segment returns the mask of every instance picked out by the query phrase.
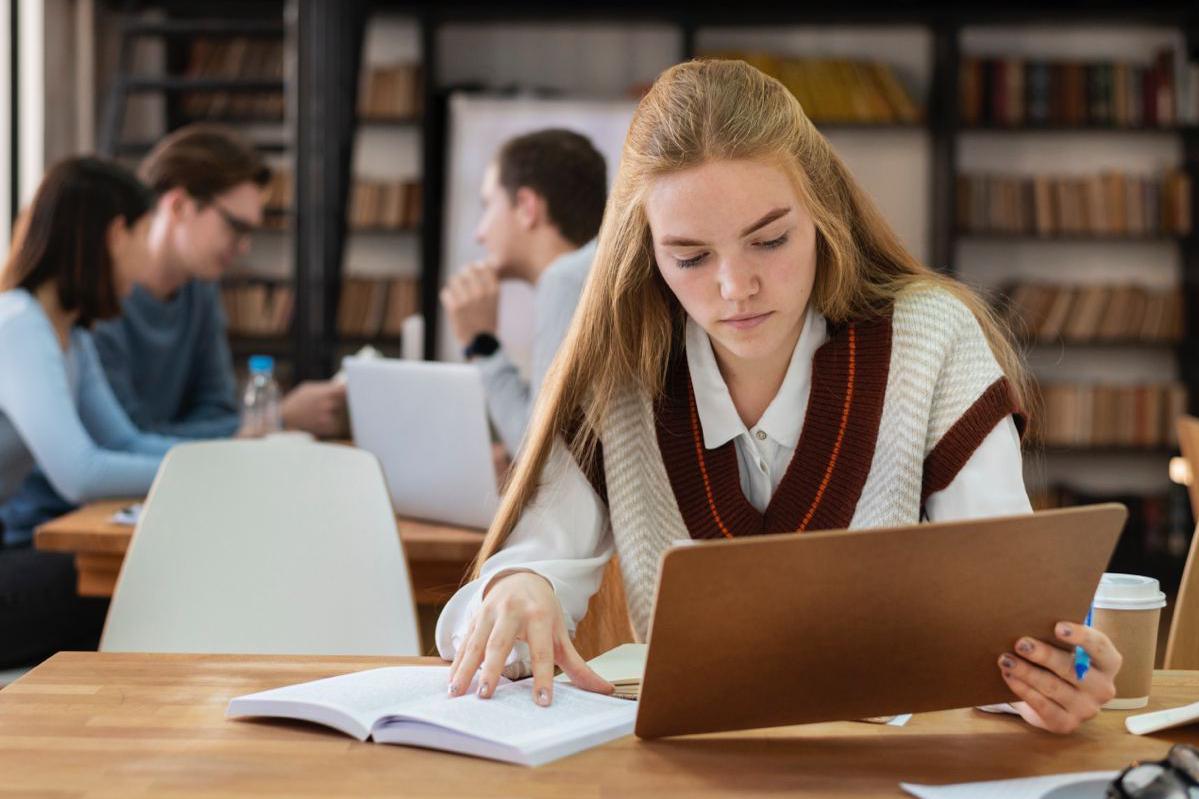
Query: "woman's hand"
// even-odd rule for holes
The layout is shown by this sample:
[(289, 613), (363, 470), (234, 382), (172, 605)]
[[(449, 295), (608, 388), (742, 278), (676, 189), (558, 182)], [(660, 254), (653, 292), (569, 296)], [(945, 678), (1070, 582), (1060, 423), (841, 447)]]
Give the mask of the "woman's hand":
[(544, 578), (531, 572), (517, 572), (499, 577), (489, 587), (480, 610), (474, 617), (450, 667), (449, 695), (457, 697), (467, 690), (477, 670), (481, 669), (477, 694), (482, 698), (491, 698), (506, 661), (516, 642), (522, 640), (527, 642), (531, 656), (534, 700), (540, 705), (548, 706), (552, 700), (554, 667), (559, 665), (577, 687), (601, 693), (611, 694), (615, 688), (591, 670), (575, 649), (568, 635), (560, 606), (551, 584)]
[[(1107, 636), (1094, 628), (1068, 622), (1059, 622), (1055, 628), (1056, 637), (1071, 648), (1067, 650), (1030, 638), (1021, 638), (1014, 647), (1015, 652), (1002, 655), (999, 660), (999, 668), (1009, 687), (1023, 701), (1014, 703), (1015, 710), (1030, 724), (1055, 733), (1069, 733), (1078, 728), (1080, 724), (1098, 713), (1102, 705), (1115, 696), (1114, 678), (1122, 663), (1122, 657)], [(1089, 668), (1081, 682), (1076, 678), (1073, 646), (1081, 646), (1090, 656)]]

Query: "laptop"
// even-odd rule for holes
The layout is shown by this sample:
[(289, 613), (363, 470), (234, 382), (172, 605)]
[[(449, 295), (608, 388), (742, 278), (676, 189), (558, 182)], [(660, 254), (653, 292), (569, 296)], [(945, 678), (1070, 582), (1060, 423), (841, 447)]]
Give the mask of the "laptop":
[(375, 455), (380, 460), (395, 511), (398, 515), (472, 528), (488, 528), (499, 504), (483, 385), (477, 369), (470, 365), (372, 358), (346, 358), (343, 365), (346, 371), (349, 412), (354, 443)]
[(996, 664), (1021, 635), (1054, 642), (1053, 626), (1060, 620), (1083, 620), (1128, 515), (1123, 505), (1107, 504), (1002, 518), (926, 524), (902, 528), (803, 533), (694, 544), (670, 549), (663, 555), (634, 733), (643, 738), (777, 726), (984, 705), (1014, 700)]

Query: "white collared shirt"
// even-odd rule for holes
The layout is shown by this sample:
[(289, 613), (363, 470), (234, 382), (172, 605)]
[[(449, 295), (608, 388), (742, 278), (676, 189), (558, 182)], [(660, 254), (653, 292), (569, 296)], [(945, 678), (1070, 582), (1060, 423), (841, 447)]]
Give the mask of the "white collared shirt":
[[(438, 619), (436, 638), (441, 656), (451, 660), (482, 600), (483, 589), (494, 577), (516, 570), (533, 571), (552, 583), (571, 631), (586, 612), (589, 599), (599, 586), (603, 570), (614, 548), (606, 507), (562, 442), (557, 441), (545, 466), (543, 483), (534, 501), (526, 508), (504, 546), (484, 564), (479, 578), (459, 588)], [(763, 513), (789, 466), (801, 434), (810, 392), (813, 355), (828, 339), (826, 321), (817, 311), (809, 310), (782, 384), (758, 423), (747, 429), (736, 410), (706, 332), (689, 318), (686, 330), (686, 351), (705, 448), (711, 451), (733, 439), (737, 454), (741, 489), (749, 503)], [(929, 496), (924, 505), (930, 521), (960, 520), (1032, 512), (1024, 485), (1018, 431), (1010, 415), (989, 434), (946, 488)], [(508, 660), (528, 659), (521, 642)]]

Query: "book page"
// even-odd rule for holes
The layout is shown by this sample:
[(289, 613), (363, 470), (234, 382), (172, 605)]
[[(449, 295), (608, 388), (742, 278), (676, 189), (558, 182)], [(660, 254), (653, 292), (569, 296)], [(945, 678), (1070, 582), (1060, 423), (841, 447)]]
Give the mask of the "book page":
[(430, 723), (478, 738), (500, 742), (525, 750), (532, 750), (550, 741), (558, 741), (586, 735), (594, 730), (627, 724), (630, 732), (636, 717), (637, 703), (582, 690), (569, 685), (556, 684), (550, 707), (537, 706), (532, 698), (532, 679), (499, 686), (491, 699), (481, 699), (473, 693), (456, 698), (443, 696), (406, 707), (398, 718)]
[(1028, 778), (982, 782), (953, 784), (936, 786), (900, 783), (900, 788), (919, 799), (1084, 799), (1102, 796), (1107, 785), (1117, 776), (1118, 771), (1062, 774)]
[[(228, 716), (258, 715), (297, 718), (330, 725), (361, 738), (383, 717), (397, 714), (407, 705), (447, 695), (449, 667), (405, 667), (401, 666), (366, 670), (283, 687), (235, 698), (229, 703)], [(350, 729), (333, 715), (313, 711), (326, 709), (353, 721), (355, 729)]]

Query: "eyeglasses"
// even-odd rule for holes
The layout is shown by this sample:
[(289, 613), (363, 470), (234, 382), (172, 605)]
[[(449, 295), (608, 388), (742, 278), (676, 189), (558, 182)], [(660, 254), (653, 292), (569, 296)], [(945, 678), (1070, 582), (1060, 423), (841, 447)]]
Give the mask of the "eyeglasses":
[(1137, 762), (1124, 769), (1116, 779), (1107, 787), (1106, 799), (1199, 799), (1199, 749), (1187, 744), (1177, 744), (1170, 749), (1166, 758), (1159, 761)]
[(236, 239), (239, 240), (247, 238), (256, 230), (258, 226), (233, 214), (214, 201), (209, 201), (205, 204), (214, 209), (226, 224)]

